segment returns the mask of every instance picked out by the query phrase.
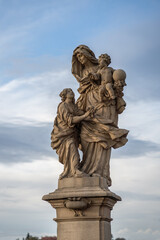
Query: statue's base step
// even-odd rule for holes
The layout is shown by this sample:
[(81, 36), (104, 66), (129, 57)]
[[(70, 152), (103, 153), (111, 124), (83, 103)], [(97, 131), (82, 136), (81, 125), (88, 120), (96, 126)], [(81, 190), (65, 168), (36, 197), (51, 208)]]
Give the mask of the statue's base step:
[(118, 201), (122, 200), (121, 199), (120, 196), (117, 195), (109, 190), (108, 188), (106, 179), (102, 177), (85, 177), (81, 178), (65, 178), (61, 180), (58, 181), (58, 189), (57, 189), (53, 192), (43, 196), (43, 200), (47, 200), (46, 201), (53, 199), (62, 199), (70, 197), (91, 197), (106, 196), (114, 199)]

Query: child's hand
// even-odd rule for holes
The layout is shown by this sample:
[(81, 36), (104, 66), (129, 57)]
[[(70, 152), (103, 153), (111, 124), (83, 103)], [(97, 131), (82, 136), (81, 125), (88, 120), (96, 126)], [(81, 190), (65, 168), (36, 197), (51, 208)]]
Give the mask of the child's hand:
[(92, 119), (93, 117), (95, 112), (95, 108), (93, 107), (92, 107), (88, 109), (89, 115)]
[(93, 114), (95, 112), (95, 108), (94, 107), (91, 107), (91, 109), (90, 107), (88, 111), (91, 113), (89, 114)]
[(89, 73), (88, 76), (91, 80), (95, 80), (96, 74), (92, 73)]

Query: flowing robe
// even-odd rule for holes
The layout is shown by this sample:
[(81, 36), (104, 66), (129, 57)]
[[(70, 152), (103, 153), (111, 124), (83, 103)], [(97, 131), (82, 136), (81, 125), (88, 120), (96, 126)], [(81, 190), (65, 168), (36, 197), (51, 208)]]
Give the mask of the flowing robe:
[(81, 143), (83, 154), (83, 159), (81, 163), (81, 171), (82, 171), (92, 176), (101, 176), (107, 178), (109, 187), (111, 185), (110, 172), (110, 161), (111, 147), (118, 148), (124, 145), (127, 141), (126, 137), (128, 133), (128, 130), (118, 128), (117, 126), (118, 118), (118, 114), (116, 108), (116, 100), (112, 100), (101, 103), (99, 95), (99, 85), (92, 85), (92, 88), (88, 89), (88, 91), (80, 95), (80, 96), (77, 102), (78, 106), (83, 108), (84, 111), (86, 111), (93, 106), (96, 110), (93, 118), (89, 121), (82, 121), (81, 126), (81, 133), (80, 135), (81, 139)]
[(53, 132), (52, 130), (51, 137), (51, 145), (53, 149), (56, 149), (56, 153), (59, 155), (59, 160), (63, 165), (64, 163), (64, 170), (62, 174), (61, 173), (60, 178), (68, 177), (72, 177), (75, 175), (76, 171), (79, 167), (80, 161), (80, 157), (78, 151), (78, 137), (76, 125), (72, 123), (73, 116), (81, 115), (82, 111), (78, 110), (78, 109), (75, 104), (69, 104), (65, 102), (63, 102), (59, 104), (57, 112), (57, 117), (55, 118)]
[[(81, 170), (90, 175), (91, 176), (98, 175), (107, 178), (109, 187), (111, 185), (110, 172), (110, 165), (109, 167), (110, 159), (111, 147), (116, 148), (123, 146), (127, 141), (126, 137), (128, 133), (128, 131), (124, 129), (119, 129), (117, 125), (118, 119), (117, 100), (111, 100), (101, 103), (99, 96), (99, 92), (100, 80), (92, 81), (89, 77), (90, 73), (96, 74), (99, 68), (98, 61), (95, 56), (93, 52), (88, 47), (84, 45), (80, 45), (74, 50), (72, 58), (72, 72), (75, 77), (80, 84), (78, 91), (81, 94), (77, 101), (78, 108), (82, 109), (83, 111), (87, 111), (90, 107), (94, 107), (96, 111), (93, 118), (89, 121), (83, 120), (81, 124), (81, 132), (80, 136), (81, 140), (81, 148), (83, 152), (83, 159), (81, 163)], [(79, 53), (83, 55), (88, 59), (88, 64), (83, 64), (78, 60), (77, 55)]]

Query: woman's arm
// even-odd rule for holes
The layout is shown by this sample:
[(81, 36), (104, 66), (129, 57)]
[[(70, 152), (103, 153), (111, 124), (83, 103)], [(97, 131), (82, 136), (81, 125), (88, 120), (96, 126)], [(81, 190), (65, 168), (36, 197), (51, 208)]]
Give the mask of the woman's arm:
[(75, 78), (76, 78), (79, 83), (81, 83), (87, 80), (88, 82), (88, 76), (86, 76), (82, 77), (82, 78), (77, 75), (78, 74), (73, 74)]
[(95, 111), (94, 107), (91, 107), (86, 113), (80, 116), (74, 116), (72, 119), (72, 123), (77, 123), (85, 119), (88, 120), (90, 120), (89, 116), (92, 118)]
[(72, 123), (78, 123), (86, 118), (90, 115), (90, 111), (87, 111), (86, 113), (80, 116), (74, 116), (72, 119)]

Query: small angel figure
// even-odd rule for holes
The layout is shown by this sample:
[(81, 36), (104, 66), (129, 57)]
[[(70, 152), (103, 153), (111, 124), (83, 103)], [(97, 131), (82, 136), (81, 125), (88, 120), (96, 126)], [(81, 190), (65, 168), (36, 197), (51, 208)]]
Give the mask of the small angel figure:
[(82, 110), (78, 109), (75, 103), (74, 97), (74, 93), (71, 88), (66, 88), (61, 92), (59, 96), (60, 96), (62, 101), (59, 105), (57, 111), (57, 115), (54, 122), (54, 126), (53, 130), (51, 134), (51, 147), (56, 150), (56, 151), (59, 156), (59, 160), (63, 165), (64, 163), (64, 170), (60, 176), (59, 178), (61, 179), (67, 177), (83, 177), (87, 175), (80, 170), (80, 158), (78, 150), (79, 140), (77, 125), (79, 122), (85, 119), (90, 115), (93, 114), (93, 108), (89, 110), (85, 113)]

